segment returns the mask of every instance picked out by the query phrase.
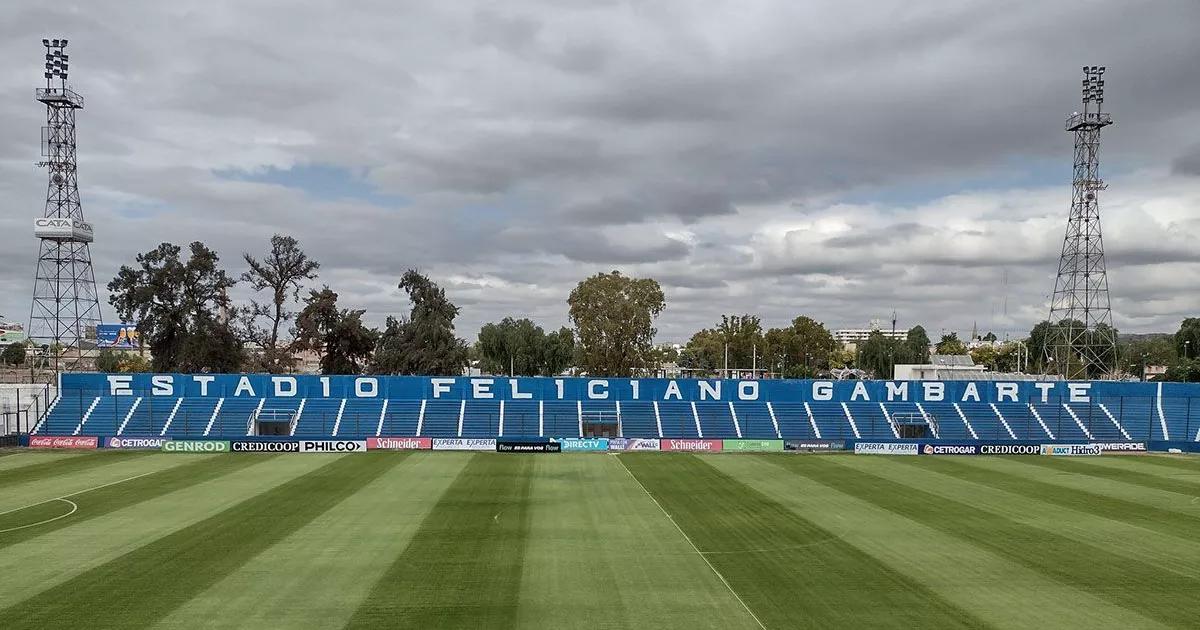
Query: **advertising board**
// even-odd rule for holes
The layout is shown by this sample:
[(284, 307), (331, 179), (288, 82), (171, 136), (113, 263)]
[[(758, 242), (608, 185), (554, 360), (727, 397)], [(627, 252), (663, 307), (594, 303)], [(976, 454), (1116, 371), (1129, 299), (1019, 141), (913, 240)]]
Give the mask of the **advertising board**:
[(353, 453), (364, 452), (368, 449), (366, 440), (307, 440), (305, 441), (300, 441), (298, 452), (307, 453)]
[(665, 451), (683, 451), (706, 452), (721, 452), (723, 444), (721, 439), (663, 439), (659, 440), (660, 450)]
[(96, 329), (96, 338), (98, 347), (105, 348), (116, 348), (135, 349), (140, 347), (140, 337), (135, 324), (97, 324)]
[(562, 451), (562, 445), (560, 441), (552, 439), (544, 440), (509, 440), (499, 439), (495, 441), (495, 449), (497, 452), (512, 453), (557, 453)]
[(838, 440), (827, 440), (814, 439), (810, 440), (784, 440), (784, 450), (791, 451), (820, 451), (843, 450), (845, 445), (844, 441)]
[(560, 438), (559, 442), (562, 452), (599, 452), (609, 450), (610, 440), (607, 438)]
[(1041, 446), (1037, 444), (989, 443), (984, 443), (979, 445), (980, 454), (985, 455), (1041, 455)]
[(29, 439), (29, 448), (68, 449), (94, 449), (98, 447), (99, 438), (92, 436), (31, 436)]
[(856, 442), (854, 445), (854, 454), (895, 455), (919, 455), (918, 443), (863, 442)]
[(492, 439), (470, 438), (466, 439), (460, 438), (433, 438), (431, 446), (433, 450), (483, 451), (496, 451), (497, 439)]
[(366, 440), (368, 450), (428, 450), (432, 448), (432, 438), (426, 437), (371, 437)]
[(980, 454), (978, 445), (960, 445), (938, 444), (927, 443), (920, 448), (923, 455), (976, 455)]
[(1093, 442), (1094, 445), (1099, 447), (1104, 452), (1144, 452), (1148, 451), (1146, 442)]
[(1043, 455), (1054, 456), (1099, 456), (1103, 452), (1099, 445), (1095, 444), (1042, 444), (1041, 451)]
[(773, 440), (735, 439), (724, 439), (722, 447), (725, 452), (772, 452), (784, 450), (784, 444), (783, 440)]
[(161, 450), (165, 443), (172, 441), (172, 438), (154, 437), (110, 437), (105, 440), (104, 447), (118, 449), (138, 449)]
[(271, 453), (294, 452), (300, 452), (300, 443), (295, 441), (232, 441), (230, 450), (233, 452), (267, 452)]
[(608, 438), (608, 450), (613, 451), (656, 451), (660, 450), (660, 440), (656, 439), (636, 438)]
[(230, 452), (230, 442), (217, 440), (171, 440), (163, 443), (161, 449), (164, 452), (179, 453), (225, 453)]

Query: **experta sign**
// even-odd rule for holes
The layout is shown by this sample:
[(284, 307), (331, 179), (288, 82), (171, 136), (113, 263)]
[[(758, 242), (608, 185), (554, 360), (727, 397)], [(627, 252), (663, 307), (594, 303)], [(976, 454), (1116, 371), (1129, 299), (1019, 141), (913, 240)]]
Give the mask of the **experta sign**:
[(29, 448), (64, 449), (94, 449), (98, 447), (98, 438), (93, 436), (29, 436)]
[(1099, 445), (1095, 444), (1042, 444), (1041, 451), (1043, 455), (1056, 456), (1099, 456), (1103, 452)]
[(722, 449), (727, 452), (772, 452), (784, 450), (784, 440), (772, 440), (768, 439), (764, 440), (740, 439), (724, 439), (722, 442)]
[(435, 377), (403, 376), (228, 374), (105, 374), (71, 373), (62, 375), (63, 394), (112, 395), (206, 398), (406, 399), (411, 400), (529, 401), (682, 402), (808, 402), (1007, 403), (1088, 404), (1099, 398), (1138, 397), (1200, 398), (1200, 384), (1165, 383), (1160, 391), (1156, 383), (1101, 381), (883, 381), (656, 379), (499, 377)]
[(562, 438), (558, 440), (562, 452), (592, 452), (605, 451), (609, 450), (609, 439), (605, 438)]
[(918, 443), (863, 442), (856, 442), (854, 445), (854, 454), (893, 455), (919, 455)]
[(474, 439), (452, 438), (433, 438), (431, 446), (433, 450), (479, 451), (496, 451), (497, 439)]
[(125, 449), (136, 449), (161, 450), (165, 443), (172, 441), (172, 438), (166, 438), (162, 437), (154, 438), (124, 437), (110, 437), (105, 440), (104, 448)]
[(722, 440), (716, 439), (663, 439), (659, 440), (660, 450), (665, 451), (722, 452)]
[(426, 437), (373, 437), (366, 440), (368, 450), (428, 450), (432, 449), (432, 438)]
[(171, 440), (163, 443), (161, 449), (164, 452), (175, 453), (226, 453), (230, 452), (230, 442), (217, 440)]

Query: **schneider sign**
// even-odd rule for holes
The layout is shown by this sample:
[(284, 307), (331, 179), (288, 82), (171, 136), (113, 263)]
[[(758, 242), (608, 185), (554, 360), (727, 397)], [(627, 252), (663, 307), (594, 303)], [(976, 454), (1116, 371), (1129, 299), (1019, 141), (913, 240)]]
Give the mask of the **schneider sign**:
[(80, 242), (93, 242), (93, 228), (91, 224), (78, 219), (51, 217), (34, 219), (34, 236), (47, 239)]

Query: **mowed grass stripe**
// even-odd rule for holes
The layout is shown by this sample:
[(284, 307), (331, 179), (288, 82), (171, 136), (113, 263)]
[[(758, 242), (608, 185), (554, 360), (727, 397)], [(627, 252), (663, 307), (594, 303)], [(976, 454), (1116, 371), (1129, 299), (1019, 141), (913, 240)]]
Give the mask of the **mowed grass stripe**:
[(767, 496), (692, 455), (638, 454), (621, 456), (629, 468), (767, 627), (850, 627), (895, 628), (930, 627), (944, 628), (985, 627), (984, 623), (969, 612), (950, 603), (920, 583), (899, 572)]
[(244, 565), (155, 624), (157, 629), (193, 629), (201, 619), (205, 628), (337, 629), (342, 627), (366, 597), (375, 582), (405, 548), (422, 521), (470, 458), (468, 453), (371, 453), (356, 456), (405, 459), (352, 494), (347, 499), (264, 551)]
[[(139, 477), (70, 496), (70, 504), (60, 501), (48, 501), (41, 504), (0, 515), (0, 550), (11, 545), (67, 527), (77, 526), (120, 509), (239, 470), (255, 463), (253, 458), (244, 457), (215, 459), (211, 456), (187, 457), (178, 466), (167, 468)], [(75, 512), (68, 517), (32, 527), (27, 526), (69, 512), (74, 504)], [(5, 532), (18, 526), (23, 528)]]
[(0, 475), (7, 475), (9, 470), (39, 464), (79, 457), (87, 453), (86, 451), (76, 451), (64, 450), (63, 451), (23, 449), (7, 451), (4, 456), (0, 457)]
[(128, 451), (119, 453), (99, 451), (64, 459), (57, 458), (6, 471), (0, 477), (0, 488), (7, 488), (19, 484), (33, 482), (61, 476), (80, 471), (85, 471), (100, 466), (115, 464), (148, 456), (151, 452), (143, 451)]
[[(1057, 506), (1143, 528), (1171, 536), (1194, 540), (1200, 531), (1200, 520), (1187, 514), (1120, 499), (1098, 492), (1064, 488), (1063, 486), (1018, 475), (999, 473), (994, 470), (974, 465), (964, 458), (948, 457), (917, 458), (903, 462), (911, 466), (916, 466), (979, 485), (1007, 492)], [(1032, 458), (1019, 458), (1024, 462)]]
[(1178, 470), (1187, 472), (1200, 473), (1200, 458), (1195, 455), (1155, 454), (1136, 457), (1139, 462), (1149, 465)]
[(1098, 477), (1091, 477), (1066, 470), (1049, 470), (1033, 463), (1036, 457), (967, 457), (959, 460), (962, 464), (994, 472), (999, 477), (1011, 477), (1036, 483), (1046, 484), (1050, 488), (1073, 493), (1099, 501), (1105, 499), (1123, 504), (1131, 511), (1146, 511), (1164, 519), (1173, 518), (1180, 523), (1189, 523), (1184, 527), (1189, 530), (1200, 524), (1200, 501), (1195, 500), (1196, 493), (1185, 494), (1161, 490), (1122, 481)]
[(118, 454), (109, 455), (99, 460), (94, 460), (94, 465), (59, 475), (38, 477), (0, 489), (0, 512), (23, 508), (51, 499), (94, 489), (105, 484), (126, 482), (140, 476), (175, 467), (184, 464), (184, 460), (168, 457)]
[(152, 541), (120, 557), (96, 567), (39, 594), (33, 601), (21, 602), (0, 612), (8, 629), (49, 627), (55, 625), (96, 628), (134, 628), (148, 626), (253, 558), (260, 551), (298, 529), (400, 461), (401, 457), (386, 461), (358, 455), (330, 456), (326, 465), (240, 503), (209, 518)]
[[(1069, 458), (1045, 457), (1043, 458), (1023, 458), (1024, 462), (1055, 471), (1083, 475), (1128, 483), (1164, 491), (1177, 493), (1189, 496), (1200, 494), (1200, 483), (1191, 483), (1181, 480), (1166, 478), (1158, 475), (1141, 472), (1128, 466), (1118, 468), (1092, 463), (1090, 458)], [(1126, 460), (1130, 457), (1120, 456)]]
[[(785, 465), (798, 455), (763, 455), (756, 456), (708, 457), (705, 461), (780, 502), (788, 509), (837, 534), (839, 538), (920, 583), (994, 627), (1017, 630), (1039, 630), (1043, 628), (1090, 630), (1102, 627), (1131, 628), (1167, 627), (1113, 604), (1100, 597), (1072, 587), (994, 553), (853, 496), (838, 491), (787, 469)], [(814, 456), (811, 465), (838, 466), (826, 456)], [(881, 464), (883, 458), (855, 458)], [(928, 627), (917, 619), (912, 627)]]
[(952, 500), (894, 481), (890, 478), (843, 466), (806, 466), (798, 457), (789, 468), (825, 485), (868, 501), (889, 510), (1028, 566), (1059, 581), (1097, 595), (1149, 618), (1178, 627), (1194, 627), (1195, 619), (1200, 618), (1200, 599), (1192, 596), (1200, 590), (1200, 580), (1179, 575), (1142, 562), (1118, 556), (1099, 546), (1089, 545), (1049, 531), (1022, 524), (1005, 517), (982, 511), (970, 504)]
[(424, 520), (405, 551), (395, 559), (347, 624), (347, 628), (496, 628), (513, 626), (517, 621), (522, 570), (529, 533), (529, 495), (534, 461), (530, 455), (475, 454)]
[[(130, 552), (154, 540), (202, 520), (324, 465), (328, 460), (309, 457), (282, 457), (246, 455), (254, 463), (213, 479), (185, 487), (158, 497), (137, 503), (90, 520), (77, 526), (68, 526), (8, 547), (0, 555), (0, 609), (33, 597), (40, 592)], [(139, 461), (142, 466), (186, 463), (187, 456), (162, 455)], [(222, 463), (244, 457), (239, 455), (226, 455), (212, 461)]]
[(1191, 577), (1200, 577), (1200, 540), (1187, 537), (1187, 530), (1164, 531), (1152, 530), (1130, 522), (1125, 513), (1096, 509), (1094, 502), (1067, 495), (1070, 502), (1064, 501), (1061, 490), (1048, 493), (1025, 494), (1003, 490), (973, 480), (985, 475), (962, 475), (950, 458), (899, 458), (882, 461), (877, 458), (840, 459), (839, 464), (881, 474), (904, 484), (947, 498), (975, 505), (980, 509), (1035, 527), (1049, 530), (1085, 543), (1100, 546), (1117, 555), (1143, 561)]
[(569, 454), (535, 459), (530, 497), (531, 511), (530, 544), (526, 547), (520, 597), (518, 627), (577, 628), (694, 628), (709, 627), (757, 629), (759, 626), (628, 472), (617, 457), (593, 454)]

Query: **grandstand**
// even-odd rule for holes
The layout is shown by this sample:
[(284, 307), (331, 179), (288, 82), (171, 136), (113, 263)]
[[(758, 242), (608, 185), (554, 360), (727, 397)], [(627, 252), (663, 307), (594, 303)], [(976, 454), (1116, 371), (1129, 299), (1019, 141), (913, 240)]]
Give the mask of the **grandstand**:
[[(389, 436), (444, 438), (548, 437), (560, 438), (813, 439), (883, 440), (909, 438), (952, 440), (1030, 440), (1035, 441), (1196, 440), (1200, 435), (1200, 388), (1190, 385), (1100, 382), (1083, 384), (1041, 383), (944, 382), (936, 390), (926, 382), (835, 383), (818, 381), (745, 381), (534, 379), (383, 377), (284, 377), (221, 375), (197, 389), (195, 377), (174, 375), (179, 384), (167, 393), (164, 376), (120, 377), (64, 374), (60, 395), (31, 433), (39, 435), (214, 437), (275, 436), (352, 439)], [(282, 377), (291, 387), (276, 388), (288, 395), (262, 396)], [(360, 396), (365, 380), (378, 395)], [(510, 381), (513, 389), (502, 397), (500, 393)]]

